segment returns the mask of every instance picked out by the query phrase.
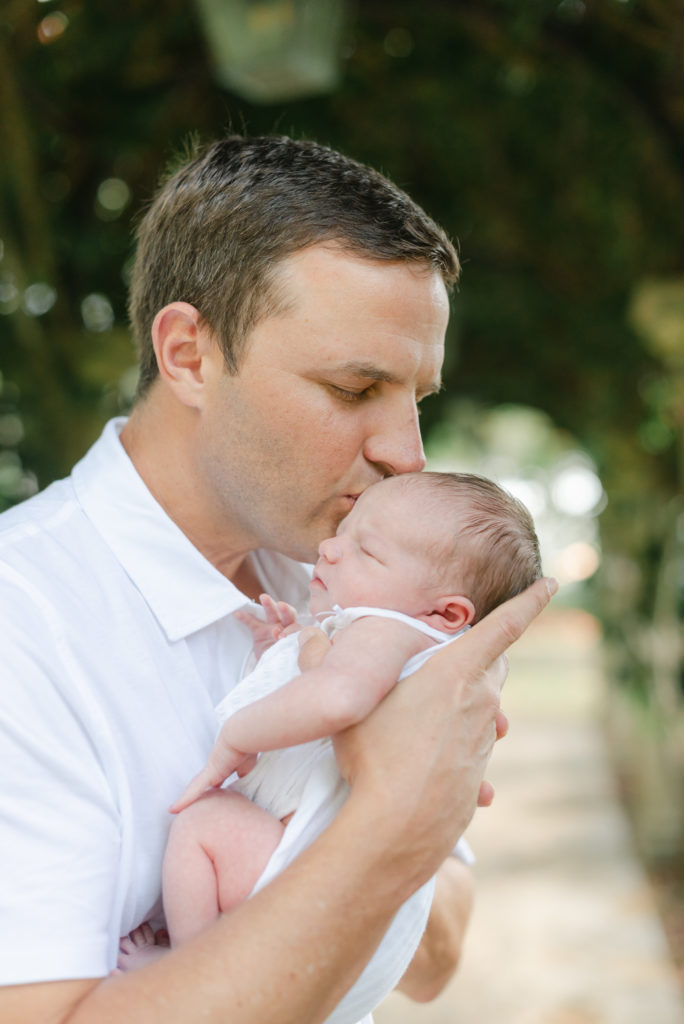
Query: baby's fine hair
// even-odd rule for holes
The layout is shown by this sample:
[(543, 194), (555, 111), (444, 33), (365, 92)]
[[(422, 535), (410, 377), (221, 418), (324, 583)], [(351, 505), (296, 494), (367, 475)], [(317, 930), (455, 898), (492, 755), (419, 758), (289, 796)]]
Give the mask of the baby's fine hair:
[[(429, 554), (440, 568), (445, 586), (470, 598), (475, 605), (475, 623), (497, 606), (524, 590), (542, 575), (539, 544), (531, 514), (522, 502), (491, 480), (472, 474), (452, 472), (426, 472), (407, 476), (407, 481), (413, 480), (429, 487), (438, 512), (445, 526), (445, 533), (437, 540), (429, 543)], [(454, 580), (458, 580), (458, 590), (454, 589)], [(453, 520), (453, 530), (450, 529), (450, 516)]]

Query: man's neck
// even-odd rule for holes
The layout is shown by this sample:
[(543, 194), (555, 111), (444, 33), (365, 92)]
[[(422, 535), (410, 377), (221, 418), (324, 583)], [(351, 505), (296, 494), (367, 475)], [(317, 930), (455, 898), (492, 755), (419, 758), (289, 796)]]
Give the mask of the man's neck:
[(247, 597), (258, 603), (259, 597), (265, 589), (258, 579), (251, 557), (247, 556), (242, 562), (236, 573), (230, 578), (232, 583)]
[(154, 498), (200, 553), (248, 597), (258, 596), (261, 591), (249, 554), (251, 549), (244, 539), (233, 536), (226, 524), (218, 521), (213, 503), (205, 500), (192, 457), (192, 436), (187, 424), (183, 424), (184, 410), (166, 410), (163, 401), (147, 398), (135, 407), (121, 433), (120, 440), (139, 475)]

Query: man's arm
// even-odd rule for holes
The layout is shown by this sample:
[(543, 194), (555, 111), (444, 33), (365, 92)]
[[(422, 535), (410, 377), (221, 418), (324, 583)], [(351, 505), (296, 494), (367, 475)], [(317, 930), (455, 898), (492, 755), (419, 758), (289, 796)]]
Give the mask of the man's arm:
[[(430, 914), (424, 935), (411, 963), (396, 989), (416, 1001), (427, 1002), (437, 997), (448, 983), (460, 964), (465, 935), (473, 908), (474, 884), (470, 868), (456, 855), (451, 855), (436, 873), (436, 885)], [(478, 807), (488, 807), (493, 800), (494, 790), (489, 783), (482, 783), (479, 794)], [(501, 740), (508, 732), (508, 718), (500, 711), (496, 718), (496, 738)]]
[[(321, 838), (266, 888), (189, 943), (140, 970), (100, 980), (17, 986), (0, 990), (0, 1018), (4, 1024), (157, 1024), (182, 1024), (199, 1019), (209, 1024), (296, 1024), (323, 1021), (354, 982), (376, 948), (397, 907), (397, 895), (384, 879), (384, 837), (378, 837), (371, 850), (355, 851), (353, 838), (361, 820), (369, 830), (368, 808), (359, 808), (360, 813), (342, 814)], [(358, 901), (359, 891), (369, 897)]]
[[(458, 855), (451, 855), (444, 863), (436, 874), (436, 884), (431, 911), (425, 932), (414, 958), (397, 987), (403, 993), (418, 1002), (430, 1001), (438, 996), (452, 977), (460, 963), (466, 930), (472, 913), (474, 884), (470, 869)], [(490, 783), (482, 783), (479, 794), (478, 807), (488, 807), (493, 800), (494, 790)], [(496, 736), (498, 740), (506, 736), (508, 729), (508, 718), (500, 711), (496, 718)]]
[(455, 972), (460, 962), (466, 930), (472, 911), (474, 886), (470, 869), (457, 857), (449, 857), (437, 872), (434, 898), (425, 933), (412, 961), (397, 987), (405, 995), (418, 1002), (429, 1002), (440, 994)]
[[(446, 648), (391, 693), (366, 720), (336, 738), (336, 748), (341, 770), (352, 786), (350, 796), (332, 825), (273, 882), (194, 940), (146, 968), (104, 980), (27, 985), (0, 990), (0, 1018), (4, 1024), (154, 1024), (185, 1024), (199, 1018), (207, 1024), (320, 1024), (354, 982), (378, 944), (398, 906), (435, 873), (471, 819), (496, 733), (495, 720), (506, 667), (500, 656), (548, 602), (551, 591), (542, 580), (477, 624), (458, 644)], [(401, 802), (387, 801), (387, 792), (401, 792)]]
[[(450, 858), (437, 874), (437, 886), (433, 906), (424, 937), (411, 965), (397, 988), (415, 1001), (423, 1002), (435, 998), (447, 983), (457, 966), (472, 901), (472, 884), (468, 869), (459, 861)], [(0, 1007), (4, 1024), (24, 1024), (28, 1020), (46, 1024), (79, 1023), (97, 1024), (119, 1020), (114, 1014), (118, 1000), (135, 998), (135, 993), (114, 988), (110, 982), (89, 979), (33, 985), (13, 986), (0, 990)], [(231, 915), (232, 923), (229, 935), (212, 935), (209, 952), (217, 941), (224, 942), (226, 950), (226, 976), (235, 970), (234, 958), (228, 953), (236, 942), (243, 951), (242, 959), (250, 977), (256, 977), (243, 946), (253, 938), (255, 922), (247, 922), (248, 934), (244, 936)], [(277, 1000), (274, 1017), (270, 1018), (267, 1005), (256, 1015), (239, 1016), (230, 1002), (231, 1024), (260, 1024), (269, 1020), (285, 1022), (296, 1018), (282, 1017), (282, 1004)], [(205, 954), (198, 948), (199, 961), (195, 965), (196, 981), (189, 976), (187, 961), (183, 966), (182, 976), (187, 977), (191, 995), (188, 1012), (196, 1011), (200, 1000), (193, 994), (200, 983), (201, 961)], [(157, 978), (159, 1014), (166, 998), (163, 978)], [(139, 995), (150, 992), (149, 968), (144, 971), (144, 986)], [(272, 936), (273, 922), (270, 909), (264, 925)], [(183, 986), (183, 979), (173, 974), (173, 987)], [(282, 941), (292, 940), (291, 922)], [(230, 995), (239, 998), (239, 988), (236, 981)], [(82, 1019), (78, 1004), (85, 1000), (83, 1014), (90, 1007)], [(377, 927), (381, 918), (368, 921), (371, 928)], [(278, 991), (277, 977), (272, 978), (273, 993)], [(97, 1008), (100, 999), (105, 999), (106, 1010)], [(389, 918), (381, 927), (378, 941), (389, 922)], [(131, 1022), (137, 1019), (132, 1009), (128, 1018)], [(359, 895), (350, 891), (348, 899), (353, 900)], [(338, 999), (345, 994), (341, 983)], [(123, 975), (124, 984), (133, 975)], [(259, 938), (257, 945), (262, 950), (264, 944)], [(249, 988), (247, 995), (255, 995)], [(92, 992), (97, 985), (100, 991)], [(323, 887), (329, 892), (328, 883)]]

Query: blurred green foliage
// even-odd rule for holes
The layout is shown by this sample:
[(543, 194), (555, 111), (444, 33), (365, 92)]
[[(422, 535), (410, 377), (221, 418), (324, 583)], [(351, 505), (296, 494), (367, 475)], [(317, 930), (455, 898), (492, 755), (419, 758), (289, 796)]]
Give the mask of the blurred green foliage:
[(605, 567), (596, 585), (595, 604), (619, 650), (614, 673), (648, 685), (649, 662), (632, 638), (656, 613), (663, 552), (672, 541), (671, 502), (682, 489), (684, 413), (684, 309), (684, 9), (678, 0), (458, 0), (367, 0), (352, 7), (341, 43), (342, 86), (330, 95), (259, 107), (217, 86), (200, 18), (191, 0), (5, 0), (0, 26), (0, 239), (0, 502), (8, 504), (65, 472), (96, 436), (105, 418), (126, 406), (134, 386), (134, 355), (126, 328), (126, 283), (132, 225), (164, 166), (191, 132), (213, 139), (227, 128), (315, 137), (383, 170), (414, 195), (458, 242), (465, 267), (454, 302), (444, 392), (424, 408), (426, 434), (448, 415), (450, 404), (466, 398), (479, 404), (522, 403), (541, 409), (592, 453), (610, 500), (601, 520)]

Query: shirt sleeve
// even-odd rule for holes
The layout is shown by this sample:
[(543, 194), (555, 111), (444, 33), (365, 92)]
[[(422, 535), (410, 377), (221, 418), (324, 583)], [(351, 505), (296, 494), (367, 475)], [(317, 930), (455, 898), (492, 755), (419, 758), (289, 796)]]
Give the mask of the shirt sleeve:
[(43, 616), (21, 594), (0, 606), (1, 675), (0, 698), (0, 761), (2, 776), (0, 795), (0, 985), (103, 976), (111, 969), (111, 942), (109, 925), (116, 896), (120, 842), (119, 814), (98, 755), (96, 741), (71, 695), (68, 671)]
[(464, 837), (461, 837), (451, 852), (451, 856), (461, 860), (466, 866), (473, 866), (476, 862), (476, 858), (473, 851), (468, 842)]

